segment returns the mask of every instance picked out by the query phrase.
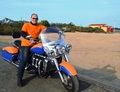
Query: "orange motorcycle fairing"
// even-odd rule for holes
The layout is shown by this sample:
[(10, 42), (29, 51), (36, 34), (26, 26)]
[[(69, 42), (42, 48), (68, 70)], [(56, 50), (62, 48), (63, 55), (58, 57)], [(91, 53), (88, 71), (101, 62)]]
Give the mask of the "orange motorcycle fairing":
[(42, 43), (37, 43), (39, 44), (35, 44), (31, 49), (38, 47), (42, 47), (43, 46)]
[(72, 65), (68, 62), (64, 62), (66, 61), (62, 62), (59, 64), (60, 71), (61, 70), (67, 74), (71, 76), (73, 76), (77, 75), (77, 72), (73, 65)]
[(13, 54), (18, 53), (18, 48), (17, 48), (13, 46), (7, 46), (9, 47), (5, 47), (1, 49), (9, 53)]

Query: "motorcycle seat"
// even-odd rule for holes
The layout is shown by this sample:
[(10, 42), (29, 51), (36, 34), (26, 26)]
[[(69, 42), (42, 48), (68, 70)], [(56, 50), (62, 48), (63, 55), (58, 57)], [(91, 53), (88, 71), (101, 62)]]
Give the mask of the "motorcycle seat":
[(12, 35), (13, 38), (12, 43), (15, 47), (20, 48), (21, 46), (21, 42), (20, 38), (21, 36), (21, 32), (13, 32)]

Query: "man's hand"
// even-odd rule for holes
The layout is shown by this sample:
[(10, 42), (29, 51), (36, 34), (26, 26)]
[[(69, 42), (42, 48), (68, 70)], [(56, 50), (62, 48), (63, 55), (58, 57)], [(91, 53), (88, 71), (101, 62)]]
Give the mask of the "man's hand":
[(34, 40), (34, 38), (30, 38), (30, 43), (33, 43), (31, 44), (36, 43)]

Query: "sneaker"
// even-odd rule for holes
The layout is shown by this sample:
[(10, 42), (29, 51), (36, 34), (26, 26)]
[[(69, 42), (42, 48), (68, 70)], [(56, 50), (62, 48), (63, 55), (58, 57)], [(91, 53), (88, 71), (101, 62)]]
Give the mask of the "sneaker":
[(22, 88), (23, 84), (22, 78), (18, 78), (17, 80), (17, 84), (20, 88), (21, 86)]

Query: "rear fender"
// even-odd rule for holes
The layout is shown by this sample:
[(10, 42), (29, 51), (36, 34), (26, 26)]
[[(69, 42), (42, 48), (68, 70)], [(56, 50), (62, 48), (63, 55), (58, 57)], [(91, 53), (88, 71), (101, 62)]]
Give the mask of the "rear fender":
[(73, 65), (72, 65), (68, 62), (63, 62), (59, 64), (59, 69), (64, 72), (70, 76), (74, 76), (77, 75), (77, 72)]

